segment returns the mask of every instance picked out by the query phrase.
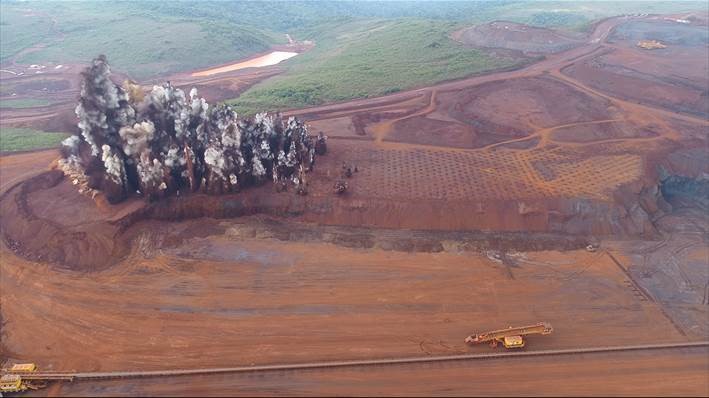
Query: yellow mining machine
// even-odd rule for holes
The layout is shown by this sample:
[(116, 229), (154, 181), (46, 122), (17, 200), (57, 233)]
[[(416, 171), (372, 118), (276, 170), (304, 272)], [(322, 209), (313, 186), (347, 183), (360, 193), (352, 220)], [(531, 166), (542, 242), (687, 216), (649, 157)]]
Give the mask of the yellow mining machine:
[(545, 322), (541, 322), (533, 325), (518, 327), (496, 330), (469, 336), (464, 341), (469, 344), (475, 344), (487, 342), (494, 348), (497, 347), (498, 343), (502, 343), (505, 348), (521, 348), (525, 346), (524, 336), (532, 334), (539, 334), (546, 335), (552, 333), (553, 329), (550, 323)]
[(73, 378), (69, 376), (47, 373), (39, 373), (36, 364), (32, 363), (24, 363), (22, 364), (15, 364), (7, 369), (2, 369), (2, 373), (0, 377), (0, 396), (5, 393), (21, 392), (30, 389), (34, 390), (44, 388), (48, 381), (62, 380), (70, 382)]
[(648, 50), (663, 49), (667, 47), (666, 45), (656, 40), (640, 40), (636, 45), (641, 48)]

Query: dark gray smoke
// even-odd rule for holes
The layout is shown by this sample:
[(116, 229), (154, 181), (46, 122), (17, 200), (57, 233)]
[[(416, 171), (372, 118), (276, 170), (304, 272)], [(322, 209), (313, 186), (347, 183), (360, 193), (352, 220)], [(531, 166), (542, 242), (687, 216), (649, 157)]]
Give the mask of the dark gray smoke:
[(289, 181), (298, 186), (298, 192), (304, 191), (305, 172), (311, 170), (315, 160), (315, 145), (304, 124), (293, 117), (284, 123), (278, 115), (257, 114), (254, 118), (239, 118), (231, 107), (224, 105), (210, 107), (193, 87), (187, 97), (184, 92), (168, 83), (154, 86), (146, 95), (134, 83), (126, 82), (122, 88), (110, 81), (110, 68), (104, 56), (98, 56), (82, 74), (83, 79), (80, 100), (76, 108), (81, 134), (65, 139), (60, 167), (84, 193), (95, 195), (100, 189), (113, 204), (134, 192), (152, 199), (187, 191), (199, 191), (213, 193), (235, 192), (245, 187), (271, 180), (285, 187)]

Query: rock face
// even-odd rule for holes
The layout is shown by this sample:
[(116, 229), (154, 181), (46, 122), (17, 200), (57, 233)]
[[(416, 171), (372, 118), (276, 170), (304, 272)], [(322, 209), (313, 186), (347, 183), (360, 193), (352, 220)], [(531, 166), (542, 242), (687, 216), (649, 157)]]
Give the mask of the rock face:
[[(115, 246), (111, 237), (117, 234), (117, 229), (109, 224), (98, 228), (94, 225), (81, 225), (69, 227), (57, 221), (38, 216), (30, 201), (31, 196), (45, 192), (54, 187), (64, 179), (61, 171), (53, 170), (30, 179), (5, 194), (0, 201), (0, 210), (3, 214), (0, 231), (5, 244), (19, 255), (34, 261), (71, 265), (77, 268), (90, 268), (96, 259), (116, 257)], [(72, 190), (72, 195), (81, 200), (82, 196)]]
[(662, 197), (674, 207), (697, 207), (704, 211), (709, 210), (709, 176), (703, 175), (695, 178), (678, 175), (672, 175), (663, 179), (660, 184), (660, 190)]
[(658, 179), (657, 190), (653, 193), (662, 197), (663, 210), (669, 212), (674, 209), (690, 207), (705, 212), (709, 210), (709, 159), (706, 155), (709, 148), (705, 140), (695, 140), (689, 142), (682, 147), (672, 152), (658, 164)]
[[(93, 200), (77, 193), (59, 171), (53, 170), (26, 181), (5, 193), (0, 201), (3, 217), (0, 223), (0, 232), (5, 243), (18, 254), (36, 261), (53, 263), (74, 269), (92, 270), (109, 267), (131, 252), (131, 228), (135, 223), (153, 220), (174, 221), (207, 217), (214, 218), (230, 218), (261, 214), (320, 224), (376, 228), (438, 231), (443, 234), (455, 231), (475, 231), (492, 236), (509, 233), (516, 234), (510, 245), (523, 250), (531, 247), (552, 248), (553, 244), (534, 245), (536, 235), (556, 234), (560, 237), (599, 237), (612, 235), (618, 237), (650, 237), (657, 234), (652, 221), (672, 208), (664, 200), (668, 192), (689, 192), (694, 196), (700, 196), (707, 184), (677, 179), (667, 179), (663, 186), (635, 184), (618, 189), (614, 203), (584, 199), (564, 199), (532, 201), (510, 201), (477, 203), (429, 202), (398, 202), (383, 200), (364, 200), (337, 196), (331, 193), (302, 196), (290, 192), (275, 193), (272, 186), (264, 185), (241, 193), (216, 196), (193, 193), (149, 203), (139, 199), (132, 199), (119, 206), (96, 206)], [(100, 195), (95, 200), (99, 204), (104, 196)]]

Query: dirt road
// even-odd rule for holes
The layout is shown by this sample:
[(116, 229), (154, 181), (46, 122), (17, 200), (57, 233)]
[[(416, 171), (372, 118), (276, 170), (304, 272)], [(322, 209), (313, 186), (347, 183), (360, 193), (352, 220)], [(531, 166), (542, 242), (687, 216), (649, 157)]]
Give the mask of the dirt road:
[(551, 55), (541, 61), (524, 68), (513, 71), (487, 74), (440, 84), (428, 87), (405, 91), (372, 99), (364, 99), (287, 111), (283, 115), (320, 114), (348, 109), (357, 110), (362, 110), (375, 107), (384, 104), (398, 102), (417, 96), (423, 95), (431, 91), (443, 91), (458, 90), (488, 82), (538, 75), (548, 70), (560, 68), (572, 61), (585, 56), (591, 55), (600, 50), (602, 46), (601, 42), (607, 38), (611, 30), (618, 24), (628, 20), (627, 16), (607, 19), (596, 25), (594, 32), (589, 36), (588, 44), (557, 54)]
[[(597, 24), (585, 44), (563, 52), (547, 56), (544, 60), (518, 70), (488, 74), (398, 93), (373, 99), (367, 99), (287, 111), (285, 115), (298, 115), (313, 121), (328, 119), (335, 117), (340, 118), (351, 115), (359, 115), (395, 107), (410, 107), (409, 103), (416, 98), (428, 98), (423, 107), (411, 111), (400, 117), (386, 119), (372, 124), (371, 131), (378, 146), (382, 146), (382, 141), (392, 130), (395, 123), (434, 113), (437, 109), (436, 95), (442, 93), (454, 93), (492, 82), (499, 82), (546, 75), (550, 75), (568, 85), (597, 98), (604, 99), (625, 112), (625, 118), (639, 120), (653, 120), (667, 127), (663, 118), (671, 118), (697, 124), (703, 126), (709, 126), (709, 121), (705, 118), (625, 100), (598, 91), (562, 73), (562, 69), (568, 66), (598, 56), (616, 47), (605, 43), (613, 29), (619, 24), (641, 18), (624, 16), (606, 19)], [(425, 146), (404, 142), (388, 143), (389, 148), (417, 149)], [(562, 128), (564, 124), (536, 130), (531, 136), (546, 134), (550, 128)], [(673, 128), (666, 128), (670, 133)], [(542, 143), (549, 143), (546, 138)], [(657, 138), (647, 138), (652, 141)]]

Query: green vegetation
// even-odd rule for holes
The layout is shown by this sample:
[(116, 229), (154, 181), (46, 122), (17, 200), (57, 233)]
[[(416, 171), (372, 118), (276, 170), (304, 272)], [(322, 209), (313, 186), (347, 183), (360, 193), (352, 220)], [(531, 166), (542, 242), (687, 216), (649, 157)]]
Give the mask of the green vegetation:
[(319, 42), (314, 49), (287, 62), (288, 72), (256, 86), (231, 103), (242, 113), (251, 114), (254, 110), (293, 108), (363, 97), (374, 97), (422, 85), (458, 78), (488, 70), (515, 65), (520, 60), (497, 56), (493, 57), (482, 51), (465, 47), (448, 38), (450, 32), (456, 28), (455, 24), (440, 21), (408, 19), (397, 21), (380, 21), (352, 24), (340, 27), (333, 36)]
[[(228, 102), (237, 107), (242, 114), (250, 114), (256, 111), (295, 108), (355, 98), (374, 97), (410, 88), (463, 77), (488, 70), (513, 66), (523, 61), (509, 57), (493, 56), (488, 52), (463, 47), (449, 39), (449, 34), (460, 27), (497, 20), (506, 20), (538, 26), (559, 28), (577, 31), (588, 29), (593, 21), (605, 17), (627, 13), (663, 13), (687, 10), (706, 9), (708, 5), (698, 2), (599, 2), (595, 1), (577, 2), (564, 1), (550, 2), (467, 2), (452, 1), (418, 2), (398, 2), (385, 2), (343, 3), (348, 9), (346, 14), (324, 7), (317, 12), (331, 14), (334, 20), (291, 27), (297, 38), (316, 41), (315, 49), (284, 62), (285, 73), (254, 86), (236, 99)], [(304, 18), (315, 18), (303, 11)]]
[(46, 17), (40, 16), (27, 10), (23, 7), (7, 7), (4, 3), (0, 3), (0, 60), (3, 61), (25, 49), (43, 42), (50, 36), (51, 30), (51, 25), (47, 23)]
[(8, 128), (2, 127), (0, 130), (0, 152), (29, 150), (47, 148), (58, 146), (62, 140), (66, 138), (69, 134), (63, 133), (46, 132), (25, 128)]
[(709, 6), (706, 2), (694, 1), (642, 1), (625, 0), (621, 1), (545, 1), (511, 2), (501, 5), (497, 11), (498, 15), (495, 19), (505, 20), (537, 26), (561, 28), (572, 30), (581, 30), (593, 21), (603, 18), (617, 15), (634, 13), (657, 14), (674, 13), (697, 10), (707, 10)]
[(298, 40), (312, 40), (317, 44), (313, 50), (283, 63), (286, 73), (253, 87), (234, 102), (248, 112), (258, 109), (288, 108), (383, 94), (512, 65), (518, 61), (508, 58), (491, 57), (488, 52), (461, 47), (447, 38), (450, 32), (460, 27), (497, 20), (503, 20), (581, 32), (589, 28), (592, 21), (614, 15), (630, 13), (674, 13), (693, 10), (707, 10), (709, 6), (705, 1), (461, 1), (226, 1), (172, 2), (143, 1), (99, 2), (48, 2), (3, 0), (0, 4), (0, 61), (14, 60), (19, 63), (85, 63), (100, 53), (106, 54), (116, 71), (128, 73), (134, 79), (145, 80), (178, 72), (204, 68), (246, 57), (266, 50), (274, 44), (284, 43), (286, 32)]
[(0, 108), (28, 108), (46, 106), (53, 104), (53, 102), (45, 99), (40, 99), (28, 98), (26, 99), (0, 99)]
[(383, 19), (391, 20), (406, 18), (429, 19), (467, 23), (475, 23), (494, 20), (504, 20), (548, 26), (566, 27), (575, 26), (583, 20), (588, 21), (625, 13), (674, 13), (695, 10), (705, 10), (709, 7), (705, 1), (645, 1), (631, 0), (611, 1), (605, 0), (567, 1), (517, 1), (503, 0), (499, 1), (417, 0), (324, 1), (282, 0), (263, 2), (244, 1), (158, 2), (146, 2), (137, 8), (153, 15), (166, 15), (205, 18), (211, 20), (227, 20), (239, 25), (267, 27), (274, 31), (296, 34), (312, 29), (318, 29), (318, 25), (325, 23)]
[[(160, 14), (143, 10), (140, 3), (88, 2), (69, 2), (23, 3), (3, 2), (0, 6), (0, 26), (2, 30), (1, 60), (16, 56), (16, 62), (24, 64), (57, 63), (85, 63), (99, 54), (106, 54), (116, 69), (129, 74), (132, 78), (143, 79), (198, 68), (206, 67), (244, 57), (266, 50), (273, 44), (286, 42), (284, 35), (249, 26), (233, 25), (224, 17), (213, 20)], [(40, 44), (44, 45), (19, 54), (19, 50)]]

